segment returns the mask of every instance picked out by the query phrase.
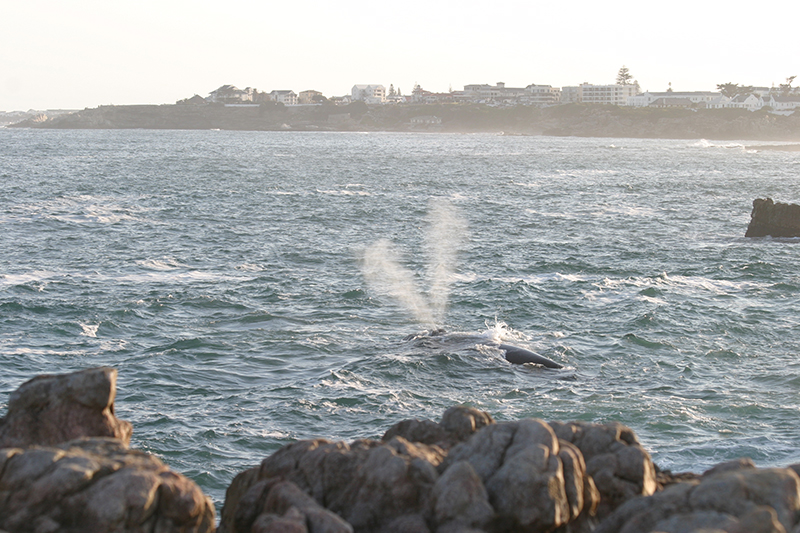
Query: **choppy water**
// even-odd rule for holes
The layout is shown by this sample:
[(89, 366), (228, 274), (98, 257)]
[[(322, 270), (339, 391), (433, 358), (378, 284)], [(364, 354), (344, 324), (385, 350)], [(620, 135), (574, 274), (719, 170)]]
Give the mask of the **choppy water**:
[[(134, 423), (133, 446), (160, 455), (172, 468), (193, 478), (220, 506), (233, 476), (294, 439), (378, 437), (393, 423), (413, 416), (437, 419), (446, 408), (461, 402), (489, 411), (499, 421), (537, 416), (548, 420), (622, 421), (635, 430), (660, 467), (698, 471), (727, 459), (749, 455), (762, 467), (800, 462), (800, 344), (796, 336), (800, 314), (800, 240), (744, 239), (753, 198), (800, 201), (800, 153), (748, 151), (738, 144), (695, 141), (402, 134), (134, 131), (0, 131), (0, 410), (6, 409), (8, 394), (32, 376), (110, 364), (119, 370), (117, 415)], [(567, 367), (561, 370), (509, 365), (500, 352), (467, 342), (442, 344), (403, 340), (427, 327), (392, 296), (385, 282), (404, 278), (420, 309), (450, 331), (501, 339), (537, 351)], [(385, 259), (393, 257), (396, 271), (387, 270)]]

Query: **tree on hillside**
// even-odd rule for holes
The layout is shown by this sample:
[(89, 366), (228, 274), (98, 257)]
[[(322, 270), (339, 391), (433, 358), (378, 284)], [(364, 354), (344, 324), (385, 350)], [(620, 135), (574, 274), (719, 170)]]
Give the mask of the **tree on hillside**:
[(390, 87), (388, 92), (388, 96), (395, 96), (396, 94), (393, 84), (390, 84)]
[(723, 95), (730, 98), (733, 98), (740, 95), (749, 96), (747, 95), (753, 94), (754, 88), (753, 86), (748, 86), (736, 84), (737, 83), (727, 82), (729, 83), (717, 84), (717, 90)]
[(792, 91), (792, 89), (791, 85), (796, 77), (797, 76), (791, 76), (786, 79), (786, 83), (784, 84), (780, 84), (779, 87), (781, 94), (785, 95), (789, 95)]
[(628, 68), (623, 65), (619, 70), (616, 79), (616, 84), (621, 85), (631, 85), (633, 81), (633, 77), (630, 73)]
[(717, 84), (717, 90), (723, 95), (727, 97), (732, 98), (738, 94), (739, 86), (740, 85), (736, 83), (729, 82), (721, 84)]

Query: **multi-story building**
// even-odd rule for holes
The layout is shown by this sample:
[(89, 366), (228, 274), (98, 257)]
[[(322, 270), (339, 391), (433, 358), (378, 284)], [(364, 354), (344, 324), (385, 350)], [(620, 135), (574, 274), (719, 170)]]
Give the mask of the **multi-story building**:
[(541, 85), (531, 84), (525, 88), (526, 94), (522, 99), (523, 103), (542, 107), (552, 105), (559, 103), (561, 95), (561, 90), (548, 85)]
[(561, 92), (560, 103), (564, 104), (571, 103), (577, 103), (582, 101), (582, 91), (581, 86), (566, 86), (561, 88)]
[(587, 83), (580, 84), (580, 101), (586, 103), (605, 104), (622, 106), (627, 105), (629, 97), (635, 96), (639, 91), (639, 87), (637, 84), (623, 85), (618, 84), (604, 85), (595, 85)]
[(487, 84), (473, 84), (464, 86), (464, 94), (465, 98), (474, 101), (505, 101), (517, 99), (526, 96), (526, 88), (518, 88), (506, 87), (504, 82), (498, 82), (494, 87)]
[(301, 91), (298, 96), (298, 104), (312, 104), (316, 103), (322, 98), (322, 93), (318, 91), (312, 90), (308, 90), (304, 91)]
[(382, 85), (354, 85), (351, 91), (351, 96), (353, 101), (362, 101), (368, 104), (381, 104), (385, 102), (386, 98), (386, 88)]
[(286, 105), (296, 105), (298, 102), (298, 98), (297, 94), (290, 90), (273, 90), (269, 95), (271, 100)]

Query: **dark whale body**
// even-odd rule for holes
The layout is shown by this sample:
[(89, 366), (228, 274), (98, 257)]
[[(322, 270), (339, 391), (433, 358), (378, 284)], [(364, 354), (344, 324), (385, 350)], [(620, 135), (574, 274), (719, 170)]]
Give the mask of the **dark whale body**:
[(550, 368), (559, 369), (564, 367), (562, 365), (529, 350), (511, 345), (505, 344), (486, 343), (487, 345), (494, 346), (501, 350), (505, 351), (505, 358), (510, 362), (514, 364), (521, 364), (532, 363), (541, 365)]
[(470, 346), (481, 345), (487, 346), (501, 350), (505, 353), (505, 357), (511, 364), (524, 364), (531, 363), (554, 369), (562, 369), (562, 365), (527, 349), (495, 341), (480, 335), (458, 334), (448, 334), (442, 329), (435, 329), (409, 336), (404, 340), (413, 341), (430, 348), (447, 346), (462, 349)]

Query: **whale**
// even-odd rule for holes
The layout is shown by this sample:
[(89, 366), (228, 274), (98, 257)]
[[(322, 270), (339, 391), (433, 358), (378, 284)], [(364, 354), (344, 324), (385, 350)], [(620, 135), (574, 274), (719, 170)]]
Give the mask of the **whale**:
[(435, 329), (408, 336), (403, 340), (412, 341), (420, 345), (431, 348), (439, 348), (448, 347), (458, 349), (463, 349), (480, 345), (497, 349), (504, 352), (505, 359), (511, 363), (520, 365), (527, 364), (534, 364), (553, 369), (562, 369), (563, 365), (527, 349), (497, 341), (484, 335), (448, 333), (443, 329)]
[(524, 364), (531, 363), (541, 365), (547, 368), (560, 369), (564, 366), (549, 359), (529, 350), (519, 347), (503, 343), (496, 344), (494, 343), (484, 343), (487, 345), (496, 347), (505, 352), (505, 359), (514, 364)]

